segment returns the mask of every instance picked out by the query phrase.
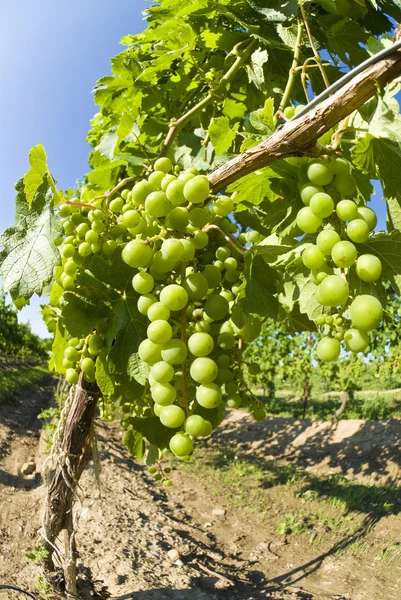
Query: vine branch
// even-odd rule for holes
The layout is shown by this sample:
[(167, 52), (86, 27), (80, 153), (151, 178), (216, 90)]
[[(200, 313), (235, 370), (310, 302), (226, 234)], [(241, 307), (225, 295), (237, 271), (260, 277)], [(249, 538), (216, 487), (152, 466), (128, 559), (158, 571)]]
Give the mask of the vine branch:
[(302, 17), (308, 36), (312, 51), (314, 55), (314, 58), (318, 66), (322, 76), (325, 85), (327, 89), (330, 85), (327, 75), (323, 66), (323, 62), (316, 48), (312, 34), (309, 25), (307, 17), (306, 12), (303, 5), (303, 0), (299, 0), (300, 9)]
[(216, 193), (233, 182), (250, 173), (289, 156), (320, 155), (320, 149), (316, 145), (317, 139), (377, 94), (377, 86), (383, 87), (401, 75), (401, 49), (397, 46), (390, 54), (374, 63), (367, 66), (363, 71), (358, 73), (346, 84), (304, 115), (291, 120), (283, 125), (267, 140), (221, 165), (208, 175), (213, 193)]
[(304, 26), (302, 21), (298, 20), (297, 36), (293, 59), (291, 67), (289, 72), (289, 76), (287, 82), (280, 104), (278, 110), (282, 112), (286, 106), (291, 96), (292, 89), (295, 81), (296, 71), (299, 64), (301, 51), (302, 41), (302, 37)]

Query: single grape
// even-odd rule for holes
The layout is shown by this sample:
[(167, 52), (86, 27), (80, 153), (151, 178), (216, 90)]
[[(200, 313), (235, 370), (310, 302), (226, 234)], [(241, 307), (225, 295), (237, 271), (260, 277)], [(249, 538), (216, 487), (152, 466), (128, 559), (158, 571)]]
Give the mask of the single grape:
[(176, 311), (180, 310), (184, 308), (188, 302), (188, 295), (185, 289), (181, 286), (177, 284), (171, 284), (162, 289), (160, 296), (160, 302), (165, 306), (171, 310)]
[(85, 235), (85, 241), (86, 241), (91, 244), (95, 244), (99, 242), (99, 234), (94, 231), (91, 228)]
[(320, 269), (313, 269), (311, 272), (311, 276), (312, 280), (315, 284), (316, 285), (320, 284), (328, 275), (332, 275), (335, 273), (334, 272), (333, 268), (326, 263), (327, 264), (323, 265)]
[(165, 427), (172, 428), (177, 428), (182, 426), (185, 420), (185, 413), (183, 409), (178, 406), (174, 405), (164, 406), (160, 413), (160, 420)]
[(209, 383), (198, 386), (196, 392), (196, 399), (199, 404), (204, 408), (209, 408), (207, 409), (215, 408), (221, 403), (222, 399), (222, 395), (221, 388), (217, 385), (213, 383)]
[(340, 241), (333, 247), (331, 256), (333, 261), (338, 267), (345, 268), (349, 267), (354, 264), (357, 258), (357, 251), (355, 247), (351, 242), (345, 241)]
[(132, 240), (126, 244), (122, 251), (122, 258), (125, 263), (134, 268), (144, 267), (149, 263), (152, 258), (153, 252), (151, 247), (145, 243), (139, 240)]
[(266, 417), (266, 412), (263, 407), (257, 406), (252, 412), (253, 417), (255, 421), (261, 421), (265, 419)]
[(95, 364), (92, 358), (88, 357), (82, 359), (81, 364), (81, 370), (85, 373), (91, 373), (95, 371)]
[(158, 362), (162, 359), (161, 351), (163, 346), (154, 343), (148, 339), (144, 339), (140, 344), (138, 348), (138, 354), (141, 360), (152, 366), (153, 365)]
[(224, 278), (227, 282), (232, 283), (237, 282), (240, 276), (240, 272), (238, 270), (229, 268), (226, 272), (224, 276)]
[[(105, 255), (105, 256), (109, 257), (113, 254), (117, 247), (117, 242), (114, 240), (106, 240), (101, 247), (102, 250)], [(97, 245), (93, 244), (92, 244), (91, 248), (95, 247), (96, 249)]]
[(138, 206), (144, 204), (147, 197), (151, 192), (155, 191), (154, 186), (146, 180), (142, 180), (135, 184), (132, 190), (132, 200), (134, 204)]
[(322, 219), (314, 214), (311, 210), (309, 206), (306, 206), (300, 210), (297, 215), (296, 220), (298, 226), (303, 232), (308, 233), (316, 233), (319, 228), (322, 224)]
[(207, 278), (203, 274), (197, 273), (192, 273), (186, 278), (182, 284), (183, 287), (186, 291), (190, 300), (199, 300), (205, 297), (209, 288), (209, 284)]
[(104, 346), (104, 340), (102, 336), (97, 333), (90, 335), (88, 339), (88, 347), (89, 351), (91, 354), (95, 354), (99, 352)]
[(362, 352), (368, 347), (370, 341), (368, 333), (355, 328), (351, 328), (346, 331), (344, 335), (344, 342), (347, 349), (355, 353)]
[(139, 225), (140, 221), (140, 214), (135, 210), (128, 210), (123, 214), (122, 219), (122, 225), (127, 228), (134, 228)]
[(214, 347), (214, 342), (212, 336), (207, 333), (194, 333), (189, 337), (188, 342), (188, 348), (191, 353), (192, 354), (197, 357), (202, 357), (206, 356), (211, 353)]
[(75, 363), (65, 358), (63, 358), (62, 363), (62, 365), (64, 369), (73, 368)]
[(221, 196), (212, 204), (212, 210), (215, 215), (222, 217), (227, 216), (234, 211), (234, 203), (229, 197), (225, 196)]
[(70, 258), (74, 257), (75, 251), (75, 247), (71, 244), (65, 244), (62, 248), (62, 256), (65, 258)]
[(170, 202), (167, 197), (165, 192), (161, 191), (155, 191), (148, 195), (145, 201), (145, 209), (148, 214), (153, 217), (158, 218), (166, 216), (170, 210), (171, 206)]
[(252, 375), (256, 375), (260, 373), (261, 369), (260, 365), (257, 363), (252, 363), (248, 365), (248, 372)]
[(205, 425), (206, 423), (205, 429), (205, 433), (204, 431), (203, 437), (207, 437), (208, 436), (212, 433), (213, 429), (213, 426), (211, 422), (207, 420), (205, 420)]
[(316, 352), (319, 359), (325, 362), (330, 362), (335, 360), (339, 356), (341, 349), (340, 342), (336, 339), (326, 336), (321, 339), (317, 345)]
[(383, 309), (379, 300), (373, 296), (364, 293), (363, 295), (357, 296), (351, 304), (349, 310), (349, 314), (354, 328), (359, 329), (366, 332), (375, 329), (379, 324), (383, 315)]
[(334, 209), (334, 202), (332, 198), (329, 194), (320, 192), (316, 194), (312, 197), (310, 201), (309, 206), (314, 215), (322, 219), (329, 217), (333, 213)]
[(148, 273), (141, 271), (136, 274), (133, 278), (132, 283), (134, 290), (140, 294), (148, 294), (153, 290), (154, 286), (154, 280), (152, 276)]
[(193, 209), (189, 212), (189, 221), (192, 225), (198, 229), (203, 227), (209, 222), (210, 218), (210, 212), (206, 209), (197, 207)]
[(303, 185), (300, 190), (300, 194), (302, 202), (307, 206), (309, 206), (311, 199), (315, 194), (321, 193), (325, 192), (323, 187), (314, 185), (309, 182)]
[(216, 250), (215, 254), (217, 259), (223, 261), (223, 262), (228, 258), (231, 256), (231, 252), (229, 248), (225, 246), (221, 246)]
[(310, 181), (314, 184), (320, 186), (325, 186), (329, 184), (332, 180), (334, 176), (330, 168), (330, 165), (328, 161), (319, 160), (315, 160), (308, 164), (307, 171), (307, 175)]
[(206, 279), (208, 283), (208, 289), (212, 289), (220, 285), (222, 279), (222, 275), (220, 270), (214, 265), (206, 265), (202, 273)]
[(339, 201), (336, 207), (336, 213), (340, 220), (345, 221), (350, 221), (358, 217), (358, 208), (356, 204), (351, 200), (344, 199), (344, 200)]
[(362, 207), (358, 207), (358, 215), (361, 219), (365, 220), (368, 225), (370, 231), (374, 230), (377, 224), (377, 216), (375, 212), (370, 208), (365, 206), (360, 206)]
[(317, 289), (318, 293), (317, 299), (322, 305), (334, 307), (343, 305), (347, 301), (349, 294), (349, 287), (347, 281), (342, 277), (338, 275), (328, 275), (320, 284)]
[(187, 356), (187, 346), (182, 340), (178, 339), (172, 339), (164, 345), (161, 351), (161, 356), (164, 361), (172, 365), (180, 364), (184, 362)]
[(194, 437), (202, 437), (205, 433), (207, 429), (206, 420), (199, 415), (191, 415), (186, 419), (184, 427), (186, 433)]
[(382, 264), (379, 258), (371, 254), (364, 254), (359, 256), (356, 266), (356, 272), (358, 276), (362, 281), (367, 282), (374, 282), (378, 280), (381, 275), (382, 271)]
[(346, 231), (348, 236), (353, 242), (358, 243), (362, 243), (366, 242), (369, 236), (369, 227), (365, 220), (361, 219), (355, 219), (348, 223)]
[(86, 223), (81, 223), (81, 224), (77, 226), (76, 231), (79, 237), (84, 238), (86, 234), (89, 230), (90, 228), (88, 224)]
[(137, 305), (138, 311), (142, 314), (146, 316), (151, 305), (157, 302), (157, 301), (156, 297), (152, 294), (143, 294), (138, 298)]
[(188, 436), (181, 433), (178, 433), (172, 437), (169, 443), (169, 447), (171, 451), (175, 455), (180, 458), (185, 457), (192, 453), (193, 449), (193, 442)]
[(105, 231), (106, 227), (106, 226), (103, 221), (97, 220), (96, 220), (92, 222), (91, 229), (97, 233), (101, 233)]
[(117, 214), (121, 212), (124, 205), (124, 199), (120, 197), (117, 197), (112, 200), (111, 200), (109, 204), (109, 208), (113, 213), (117, 213)]
[(153, 322), (159, 320), (168, 321), (170, 317), (170, 310), (163, 305), (159, 302), (154, 302), (149, 308), (147, 312), (147, 316), (149, 320)]
[(166, 189), (166, 195), (172, 206), (178, 206), (185, 202), (184, 192), (185, 182), (180, 178), (169, 183)]
[(153, 189), (160, 191), (161, 189), (161, 183), (165, 177), (165, 173), (162, 171), (154, 171), (149, 175), (148, 180), (150, 184), (155, 188)]
[(186, 262), (190, 261), (194, 258), (195, 254), (195, 249), (193, 245), (190, 240), (186, 239), (182, 239), (180, 240), (183, 246), (184, 250), (184, 252), (181, 261)]
[(325, 255), (331, 255), (332, 250), (335, 245), (341, 240), (340, 235), (335, 231), (331, 229), (325, 229), (319, 233), (316, 239), (316, 244), (319, 250)]
[(150, 271), (150, 273), (152, 269), (159, 273), (167, 273), (171, 272), (174, 268), (176, 263), (173, 261), (167, 260), (163, 255), (161, 251), (156, 251), (153, 257), (152, 264)]
[(322, 267), (325, 263), (325, 259), (323, 254), (316, 245), (311, 245), (303, 250), (302, 255), (302, 261), (305, 266), (310, 269), (318, 269)]
[(223, 332), (218, 335), (217, 342), (218, 346), (224, 350), (229, 350), (233, 348), (236, 343), (236, 339), (234, 335), (232, 333), (228, 332)]
[(171, 174), (166, 174), (164, 178), (162, 179), (161, 184), (161, 190), (165, 192), (169, 184), (173, 181), (177, 180), (177, 178), (175, 175)]
[(207, 298), (204, 307), (205, 314), (211, 319), (216, 321), (224, 319), (227, 315), (229, 311), (229, 304), (223, 296), (214, 294)]
[(232, 380), (230, 381), (228, 381), (225, 385), (225, 389), (226, 393), (228, 396), (232, 395), (236, 393), (238, 389), (238, 385), (236, 381)]
[(156, 416), (160, 417), (161, 410), (163, 409), (163, 406), (159, 404), (155, 403), (153, 407), (153, 410)]
[(79, 374), (78, 371), (72, 368), (68, 368), (66, 371), (66, 379), (69, 384), (74, 385), (78, 383)]
[(184, 188), (184, 196), (187, 201), (195, 204), (202, 203), (208, 198), (210, 189), (209, 182), (207, 177), (202, 175), (197, 175), (185, 183)]
[(228, 257), (224, 262), (224, 267), (227, 269), (236, 269), (238, 265), (238, 264), (237, 260), (233, 257)]
[(153, 385), (151, 391), (152, 399), (158, 404), (164, 406), (168, 406), (173, 404), (176, 398), (177, 393), (175, 387), (168, 383), (161, 383), (157, 382), (154, 386)]
[(162, 320), (155, 320), (149, 324), (147, 330), (147, 334), (148, 338), (154, 343), (163, 345), (168, 342), (171, 338), (173, 334), (172, 328), (170, 324), (166, 321)]
[(217, 363), (219, 367), (223, 368), (227, 368), (230, 366), (231, 362), (231, 357), (226, 354), (221, 354), (217, 359)]
[(338, 175), (337, 174), (334, 180), (334, 184), (339, 193), (345, 196), (353, 196), (355, 193), (357, 188), (355, 179), (352, 174), (348, 173), (342, 173)]
[(215, 383), (221, 386), (226, 383), (232, 380), (234, 376), (232, 370), (224, 368), (219, 368), (218, 374), (216, 378)]
[(173, 166), (172, 161), (167, 157), (161, 157), (156, 160), (154, 164), (154, 168), (155, 172), (157, 170), (162, 171), (165, 173), (169, 173), (171, 170)]
[[(228, 394), (228, 396), (226, 402), (228, 407), (233, 408), (238, 408), (241, 406), (242, 402), (242, 397), (237, 393), (231, 393), (233, 394)], [(226, 385), (226, 392), (228, 383), (232, 383), (230, 382), (229, 381)]]
[(283, 112), (285, 117), (285, 118), (289, 120), (290, 119), (295, 115), (295, 110), (293, 106), (286, 106)]
[(150, 373), (154, 380), (159, 383), (167, 383), (171, 381), (174, 377), (174, 370), (173, 366), (163, 361), (156, 362), (151, 368)]
[(350, 171), (350, 167), (349, 163), (345, 159), (341, 157), (338, 157), (331, 161), (330, 166), (330, 167), (332, 171), (335, 175), (344, 174), (348, 174)]
[(64, 275), (62, 282), (63, 288), (68, 291), (75, 289), (75, 281), (73, 277), (66, 274)]
[(64, 351), (64, 357), (68, 360), (72, 362), (77, 362), (80, 358), (80, 354), (75, 348), (71, 346), (67, 346)]
[(190, 369), (190, 374), (193, 380), (198, 383), (205, 384), (210, 383), (216, 379), (219, 370), (217, 365), (214, 360), (206, 357), (199, 357), (194, 360), (191, 364)]
[(204, 231), (200, 230), (196, 230), (198, 231), (195, 231), (193, 236), (191, 239), (191, 243), (193, 244), (194, 248), (199, 250), (204, 248), (208, 245), (209, 241), (209, 239), (208, 234)]

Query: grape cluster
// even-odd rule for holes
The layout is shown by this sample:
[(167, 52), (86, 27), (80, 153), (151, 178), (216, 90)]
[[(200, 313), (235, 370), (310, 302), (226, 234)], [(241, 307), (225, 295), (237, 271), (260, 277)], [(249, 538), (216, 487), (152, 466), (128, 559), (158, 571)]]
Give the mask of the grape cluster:
[(317, 321), (317, 325), (325, 327), (326, 335), (317, 344), (317, 354), (320, 359), (327, 362), (335, 359), (340, 355), (342, 339), (348, 351), (357, 352), (365, 351), (370, 342), (369, 332), (377, 328), (384, 314), (380, 301), (372, 294), (363, 294), (352, 299), (350, 295), (348, 276), (350, 269), (354, 269), (361, 282), (374, 283), (381, 277), (382, 265), (378, 257), (369, 253), (361, 255), (358, 251), (358, 244), (365, 243), (378, 223), (375, 212), (367, 206), (359, 205), (352, 199), (357, 191), (356, 182), (350, 170), (350, 164), (343, 158), (337, 157), (332, 159), (309, 160), (300, 167), (300, 195), (305, 206), (298, 211), (296, 222), (302, 232), (309, 234), (317, 234), (315, 243), (307, 246), (302, 252), (302, 262), (311, 272), (311, 278), (316, 287), (315, 296), (318, 302), (335, 314), (322, 315)]
[[(259, 319), (243, 314), (241, 324), (235, 325), (230, 316), (239, 289), (244, 250), (240, 243), (257, 243), (261, 235), (253, 230), (239, 236), (237, 226), (228, 218), (234, 208), (232, 198), (223, 195), (211, 196), (208, 179), (192, 168), (182, 171), (173, 165), (168, 157), (158, 158), (148, 177), (121, 191), (121, 195), (110, 200), (94, 200), (91, 206), (66, 204), (60, 208), (65, 234), (61, 248), (63, 260), (56, 279), (66, 292), (74, 290), (79, 283), (78, 276), (92, 255), (98, 253), (107, 261), (117, 252), (132, 271), (132, 287), (138, 295), (137, 308), (148, 319), (147, 336), (138, 347), (139, 358), (149, 367), (148, 385), (145, 399), (128, 398), (125, 392), (121, 404), (125, 407), (130, 400), (141, 406), (142, 415), (155, 414), (165, 427), (174, 431), (169, 443), (170, 449), (176, 456), (186, 459), (193, 451), (193, 438), (208, 436), (222, 419), (224, 405), (234, 408), (243, 407), (249, 410), (258, 421), (266, 416), (261, 403), (248, 392), (242, 373), (244, 363), (242, 355), (245, 345), (259, 335), (261, 326)], [(80, 369), (88, 382), (95, 381), (96, 357), (105, 345), (104, 334), (108, 329), (107, 318), (85, 339), (69, 339), (63, 364), (68, 383), (77, 384)], [(255, 373), (260, 365), (250, 363), (248, 370)], [(103, 417), (113, 419), (112, 411), (104, 410)]]

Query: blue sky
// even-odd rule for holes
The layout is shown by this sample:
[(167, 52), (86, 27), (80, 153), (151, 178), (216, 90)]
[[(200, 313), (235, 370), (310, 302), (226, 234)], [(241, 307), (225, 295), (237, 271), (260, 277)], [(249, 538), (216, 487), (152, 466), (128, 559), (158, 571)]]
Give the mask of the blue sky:
[[(87, 160), (89, 148), (85, 141), (90, 119), (96, 111), (91, 92), (97, 79), (110, 73), (110, 58), (122, 51), (118, 41), (124, 35), (141, 31), (145, 27), (140, 11), (149, 6), (144, 0), (115, 0), (111, 3), (104, 0), (71, 0), (62, 3), (51, 0), (40, 0), (40, 2), (2, 2), (0, 9), (1, 34), (0, 39), (0, 64), (3, 84), (0, 96), (1, 132), (0, 157), (0, 174), (2, 185), (2, 199), (0, 215), (0, 232), (14, 223), (14, 183), (29, 169), (28, 156), (30, 148), (39, 143), (43, 144), (48, 156), (50, 168), (60, 187), (70, 187), (88, 171)], [(23, 309), (20, 314), (21, 320), (29, 320), (34, 331), (45, 336), (47, 332), (39, 313), (39, 306), (43, 299), (33, 298), (30, 306)], [(381, 229), (385, 224), (384, 204), (378, 194), (372, 205), (379, 213)]]
[[(90, 119), (96, 111), (91, 92), (97, 79), (110, 73), (110, 59), (122, 50), (119, 41), (123, 35), (140, 32), (144, 27), (141, 11), (149, 5), (142, 0), (114, 0), (110, 3), (103, 0), (70, 0), (64, 3), (52, 0), (41, 0), (37, 2), (1, 2), (0, 13), (1, 30), (0, 41), (0, 64), (3, 82), (0, 97), (1, 132), (0, 157), (0, 179), (2, 183), (2, 193), (0, 217), (0, 232), (14, 223), (14, 183), (29, 169), (28, 158), (29, 150), (34, 144), (42, 143), (46, 150), (51, 170), (61, 188), (71, 187), (88, 170), (87, 161), (89, 148), (85, 141)], [(21, 313), (21, 319), (30, 321), (34, 331), (43, 335), (48, 334), (39, 314), (40, 299), (36, 298)]]

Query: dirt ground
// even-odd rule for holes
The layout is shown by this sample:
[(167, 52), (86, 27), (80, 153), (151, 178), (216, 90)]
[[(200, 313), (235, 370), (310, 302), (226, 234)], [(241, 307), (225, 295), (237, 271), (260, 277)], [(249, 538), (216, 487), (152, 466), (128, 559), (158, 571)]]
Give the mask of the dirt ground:
[[(233, 412), (219, 434), (212, 437), (191, 464), (172, 470), (173, 488), (164, 488), (147, 473), (145, 468), (130, 458), (121, 444), (120, 426), (99, 423), (99, 437), (102, 465), (99, 490), (91, 468), (85, 472), (82, 482), (82, 503), (77, 504), (82, 598), (113, 598), (117, 600), (255, 600), (259, 599), (294, 600), (393, 600), (401, 598), (401, 499), (396, 486), (401, 474), (400, 465), (401, 421), (381, 422), (343, 421), (333, 433), (326, 424), (279, 419), (256, 423), (241, 412)], [(41, 519), (41, 508), (45, 490), (41, 485), (40, 469), (46, 456), (37, 413), (52, 402), (53, 386), (25, 394), (10, 405), (0, 405), (0, 584), (14, 585), (46, 598), (54, 598), (40, 581), (38, 568), (25, 557), (34, 546)], [(277, 533), (278, 527), (288, 513), (295, 521), (286, 532)], [(19, 469), (28, 461), (36, 463), (33, 475), (22, 476)], [(348, 476), (355, 484), (350, 491), (343, 479), (326, 479), (340, 474)], [(25, 598), (0, 589), (0, 600)], [(388, 559), (378, 560), (379, 552), (389, 548)], [(233, 447), (236, 455), (227, 460), (229, 449)]]

